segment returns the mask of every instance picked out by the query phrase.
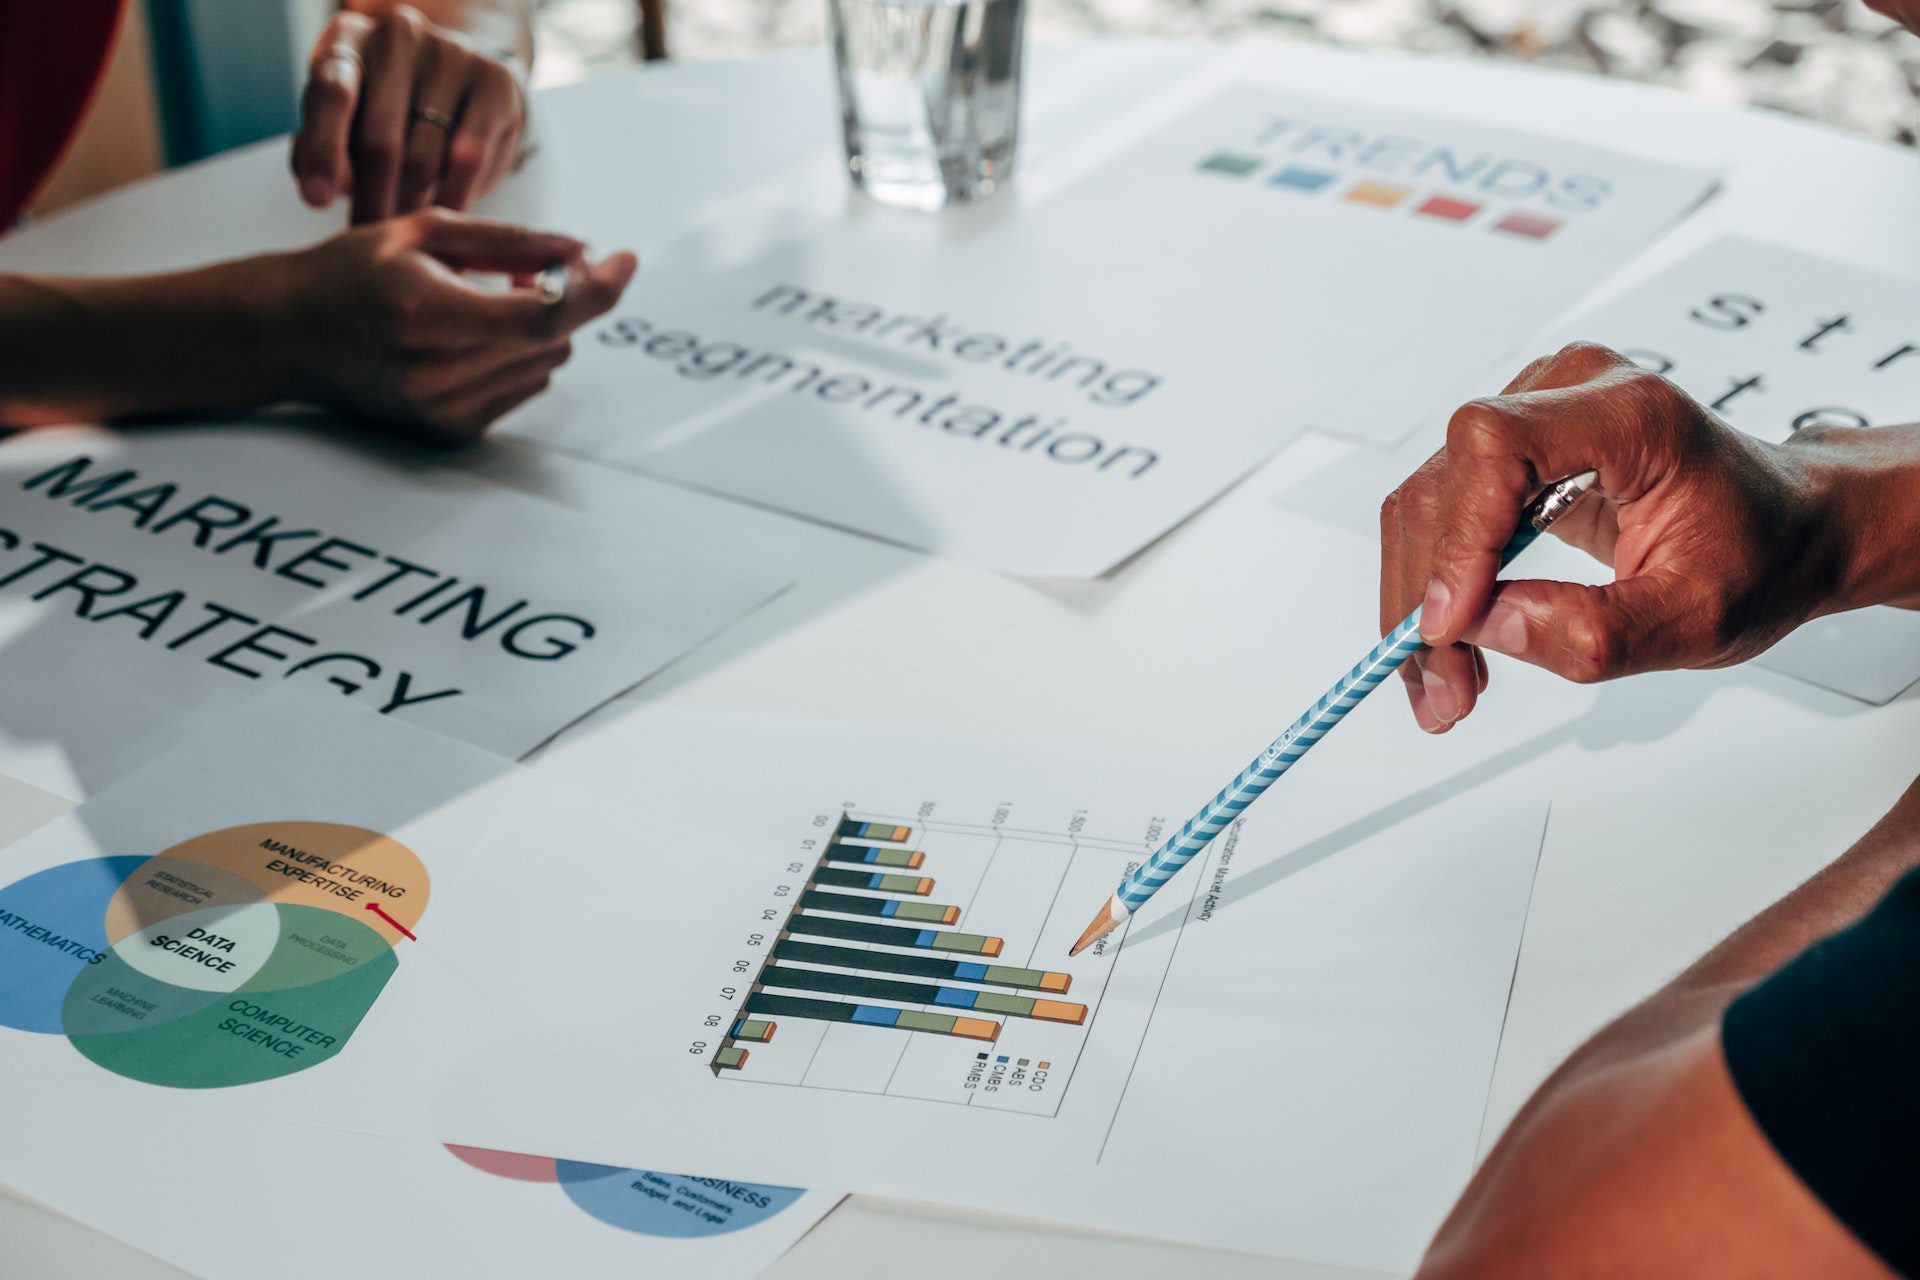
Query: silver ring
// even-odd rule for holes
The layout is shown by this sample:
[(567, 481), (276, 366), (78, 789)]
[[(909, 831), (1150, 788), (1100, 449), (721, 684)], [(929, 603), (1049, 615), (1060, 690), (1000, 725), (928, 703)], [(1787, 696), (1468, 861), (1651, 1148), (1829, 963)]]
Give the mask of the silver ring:
[(323, 54), (315, 63), (316, 67), (332, 62), (346, 63), (356, 75), (364, 73), (364, 61), (357, 49), (345, 43), (337, 43), (327, 47)]
[(456, 121), (451, 115), (431, 107), (422, 106), (414, 108), (410, 115), (412, 119), (438, 127), (450, 133), (456, 126)]
[(565, 265), (555, 265), (536, 273), (533, 284), (537, 295), (544, 306), (551, 308), (561, 305), (567, 298), (570, 285), (570, 273)]

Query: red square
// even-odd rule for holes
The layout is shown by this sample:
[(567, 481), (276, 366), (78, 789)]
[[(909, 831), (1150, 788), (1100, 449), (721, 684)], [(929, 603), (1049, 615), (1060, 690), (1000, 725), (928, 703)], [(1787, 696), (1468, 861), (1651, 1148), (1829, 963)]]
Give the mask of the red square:
[(1481, 205), (1467, 201), (1441, 196), (1433, 196), (1415, 209), (1420, 214), (1455, 221), (1464, 221), (1480, 211)]

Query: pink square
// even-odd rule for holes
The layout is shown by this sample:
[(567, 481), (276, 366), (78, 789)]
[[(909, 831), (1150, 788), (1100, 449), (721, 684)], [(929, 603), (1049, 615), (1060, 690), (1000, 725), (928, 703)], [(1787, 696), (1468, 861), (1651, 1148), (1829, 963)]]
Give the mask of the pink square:
[(1560, 220), (1522, 213), (1512, 213), (1494, 224), (1494, 230), (1536, 239), (1545, 239), (1563, 225)]

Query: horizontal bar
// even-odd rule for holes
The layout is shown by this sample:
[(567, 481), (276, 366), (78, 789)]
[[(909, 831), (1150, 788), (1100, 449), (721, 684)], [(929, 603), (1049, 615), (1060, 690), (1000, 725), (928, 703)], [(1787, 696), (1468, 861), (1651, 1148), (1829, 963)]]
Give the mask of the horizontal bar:
[(770, 963), (762, 968), (758, 981), (768, 986), (812, 991), (841, 996), (928, 1005), (936, 1005), (1043, 1020), (1079, 1024), (1085, 1021), (1087, 1006), (1009, 994), (910, 982), (865, 975), (798, 967), (790, 964)]
[(950, 925), (957, 923), (961, 913), (959, 906), (907, 901), (887, 900), (888, 910), (883, 912), (884, 916), (905, 920)]
[(929, 929), (883, 925), (825, 916), (815, 916), (797, 913), (789, 918), (785, 929), (786, 933), (824, 937), (875, 944), (957, 953), (998, 956), (1003, 948), (1003, 940), (996, 937)]
[(1068, 991), (1072, 979), (1068, 974), (1025, 968), (982, 964), (933, 956), (910, 955), (797, 941), (789, 938), (778, 943), (773, 953), (775, 959), (901, 974), (917, 977), (1012, 986), (1057, 993)]
[(1080, 1025), (1085, 1022), (1088, 1012), (1087, 1005), (996, 993), (980, 993), (978, 998), (970, 1007), (981, 1012), (1000, 1013), (1040, 1020)]
[(913, 894), (923, 896), (933, 891), (934, 881), (930, 878), (829, 867), (820, 867), (815, 873), (812, 883), (875, 891)]
[(991, 1041), (997, 1038), (1001, 1026), (993, 1020), (896, 1009), (872, 1005), (811, 999), (754, 992), (745, 1005), (749, 1012), (812, 1020), (889, 1027)]
[(831, 911), (847, 914), (878, 916), (884, 914), (884, 908), (891, 904), (890, 900), (861, 897), (815, 891), (804, 891), (801, 898), (801, 907), (809, 909)]
[(1002, 1025), (989, 1019), (959, 1017), (904, 1010), (899, 1012), (895, 1025), (906, 1030), (927, 1031), (992, 1042), (996, 1039)]
[(911, 838), (911, 827), (846, 819), (841, 824), (837, 832), (837, 836), (890, 842), (905, 842)]
[(936, 1003), (936, 995), (943, 988), (882, 978), (769, 963), (761, 969), (758, 980), (767, 986), (814, 991), (829, 994), (923, 1004)]
[(887, 898), (874, 898), (809, 890), (802, 894), (801, 905), (807, 909), (952, 925), (958, 920), (960, 913), (958, 906), (903, 901)]
[(765, 1043), (772, 1039), (777, 1025), (770, 1021), (741, 1019), (736, 1021), (731, 1034), (734, 1039)]
[(1004, 940), (997, 937), (931, 930), (920, 930), (922, 940), (918, 945), (932, 950), (998, 956), (1003, 949)]
[(917, 869), (923, 864), (925, 857), (924, 851), (892, 849), (881, 846), (849, 845), (830, 842), (824, 855), (827, 861), (856, 863), (912, 869)]

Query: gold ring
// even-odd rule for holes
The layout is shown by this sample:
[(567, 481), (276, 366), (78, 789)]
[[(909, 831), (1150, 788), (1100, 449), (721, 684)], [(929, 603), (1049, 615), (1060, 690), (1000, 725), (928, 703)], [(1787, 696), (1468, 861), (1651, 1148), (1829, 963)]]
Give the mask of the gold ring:
[(413, 119), (435, 126), (449, 132), (455, 128), (456, 122), (452, 116), (435, 108), (422, 106), (414, 109), (411, 114)]

